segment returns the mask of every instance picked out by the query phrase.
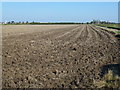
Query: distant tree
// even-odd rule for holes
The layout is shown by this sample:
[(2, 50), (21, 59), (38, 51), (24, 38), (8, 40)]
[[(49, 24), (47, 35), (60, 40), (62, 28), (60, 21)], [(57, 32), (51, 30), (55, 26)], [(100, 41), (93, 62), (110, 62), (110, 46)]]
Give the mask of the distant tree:
[(7, 22), (7, 24), (11, 24), (11, 22)]
[(10, 24), (15, 24), (14, 20), (13, 22), (12, 20)]
[(27, 24), (30, 22), (26, 21), (26, 25)]
[(24, 21), (21, 23), (24, 24)]
[(32, 24), (36, 23), (34, 22), (33, 20)]
[(18, 23), (21, 24), (20, 20)]
[(85, 23), (88, 24), (89, 24), (89, 22)]
[(89, 23), (93, 24), (100, 24), (101, 21), (99, 20), (94, 20)]

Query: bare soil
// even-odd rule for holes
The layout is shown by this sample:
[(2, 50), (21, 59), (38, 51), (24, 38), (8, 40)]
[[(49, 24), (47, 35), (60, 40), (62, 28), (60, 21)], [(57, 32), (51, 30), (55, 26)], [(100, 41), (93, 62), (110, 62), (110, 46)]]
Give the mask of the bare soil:
[(11, 25), (5, 25), (7, 26), (3, 26), (3, 46), (2, 50), (3, 54), (3, 88), (9, 87), (12, 88), (56, 88), (60, 87), (75, 88), (88, 88), (94, 87), (93, 82), (95, 80), (100, 80), (101, 69), (103, 67), (106, 65), (112, 65), (119, 64), (120, 60), (120, 44), (117, 38), (111, 33), (98, 27), (97, 27), (90, 25), (35, 25), (31, 26), (27, 25), (22, 26), (16, 25), (17, 26)]

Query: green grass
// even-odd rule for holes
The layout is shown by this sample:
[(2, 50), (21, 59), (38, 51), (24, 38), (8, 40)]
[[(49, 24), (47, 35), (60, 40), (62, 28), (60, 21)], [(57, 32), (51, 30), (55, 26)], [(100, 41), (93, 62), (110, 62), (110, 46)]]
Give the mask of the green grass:
[(109, 27), (107, 28), (119, 29), (120, 31), (120, 24), (97, 24), (98, 26)]
[(114, 32), (120, 34), (120, 31), (116, 31)]

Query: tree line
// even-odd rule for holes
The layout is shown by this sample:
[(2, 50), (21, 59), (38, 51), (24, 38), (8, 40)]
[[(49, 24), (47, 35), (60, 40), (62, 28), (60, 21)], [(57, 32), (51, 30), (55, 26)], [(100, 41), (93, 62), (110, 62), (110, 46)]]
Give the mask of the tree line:
[(25, 21), (19, 22), (21, 21), (17, 22), (13, 21), (3, 22), (0, 24), (14, 24), (12, 25), (17, 24), (15, 25), (19, 24), (17, 25), (22, 24), (34, 24), (32, 25), (36, 24), (40, 25), (38, 24), (116, 24), (113, 22), (104, 21), (96, 20), (92, 20), (92, 21), (84, 23), (81, 23), (77, 22), (79, 23), (73, 22), (33, 22), (35, 21), (31, 22), (27, 21), (23, 22)]

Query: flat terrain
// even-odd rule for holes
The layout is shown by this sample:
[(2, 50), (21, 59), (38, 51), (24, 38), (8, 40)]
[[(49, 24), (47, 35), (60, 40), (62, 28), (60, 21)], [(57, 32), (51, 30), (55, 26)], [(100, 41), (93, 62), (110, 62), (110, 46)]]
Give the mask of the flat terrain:
[(110, 28), (116, 29), (120, 30), (120, 24), (99, 24), (97, 25), (102, 26)]
[(16, 26), (12, 25), (3, 26), (3, 81), (3, 87), (10, 87), (17, 88), (15, 87), (27, 88), (31, 87), (32, 88), (38, 88), (67, 87), (72, 87), (70, 88), (79, 87), (85, 88), (88, 87), (94, 87), (93, 84), (93, 80), (100, 80), (101, 78), (101, 68), (105, 66), (106, 65), (114, 65), (119, 64), (120, 58), (120, 44), (117, 38), (111, 33), (107, 31), (91, 25), (33, 25), (35, 26), (25, 25), (21, 26), (17, 25)]

